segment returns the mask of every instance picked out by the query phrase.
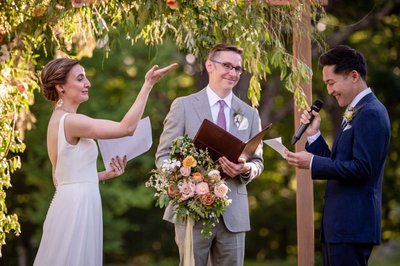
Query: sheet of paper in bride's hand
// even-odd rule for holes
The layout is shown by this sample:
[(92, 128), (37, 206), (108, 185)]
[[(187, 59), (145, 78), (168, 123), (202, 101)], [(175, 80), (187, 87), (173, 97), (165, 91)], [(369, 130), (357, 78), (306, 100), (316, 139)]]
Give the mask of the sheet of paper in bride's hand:
[(279, 137), (277, 138), (265, 140), (263, 142), (279, 153), (282, 157), (286, 159), (285, 152), (287, 149), (282, 143), (281, 137)]
[(150, 121), (149, 117), (145, 117), (139, 121), (139, 123), (133, 135), (125, 137), (112, 139), (106, 139), (98, 140), (99, 147), (100, 151), (105, 167), (107, 171), (111, 170), (110, 162), (113, 157), (126, 155), (128, 161), (140, 155), (149, 150), (152, 145), (152, 134)]

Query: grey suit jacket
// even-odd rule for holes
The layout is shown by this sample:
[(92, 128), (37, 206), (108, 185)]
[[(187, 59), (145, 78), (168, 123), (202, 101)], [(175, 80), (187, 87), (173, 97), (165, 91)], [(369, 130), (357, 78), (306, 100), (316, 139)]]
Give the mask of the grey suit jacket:
[[(206, 90), (206, 88), (196, 93), (175, 99), (171, 106), (170, 110), (164, 121), (164, 128), (156, 154), (156, 162), (157, 166), (161, 165), (163, 160), (168, 158), (171, 142), (177, 137), (186, 134), (193, 139), (203, 120), (206, 119), (213, 121)], [(260, 175), (263, 170), (262, 145), (261, 142), (258, 148), (250, 162), (251, 166), (251, 170), (249, 176), (240, 176), (233, 178), (227, 180), (227, 184), (230, 189), (228, 196), (233, 201), (223, 214), (223, 220), (228, 230), (232, 232), (242, 232), (250, 230), (249, 214), (247, 192), (246, 184), (256, 177)], [(229, 132), (243, 141), (246, 141), (261, 131), (261, 124), (258, 111), (233, 95), (231, 107)], [(234, 121), (234, 112), (240, 109), (244, 116), (248, 119), (249, 125), (247, 129), (239, 130)], [(176, 222), (173, 216), (172, 206), (168, 206), (164, 214), (164, 219), (171, 222)]]

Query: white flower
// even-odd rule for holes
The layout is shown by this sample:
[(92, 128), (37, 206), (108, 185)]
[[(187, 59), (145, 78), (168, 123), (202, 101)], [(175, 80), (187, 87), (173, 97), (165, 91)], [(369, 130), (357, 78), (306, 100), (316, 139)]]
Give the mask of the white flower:
[(9, 76), (11, 72), (11, 68), (7, 67), (1, 70), (1, 74), (5, 77), (8, 77)]
[(234, 116), (234, 121), (236, 126), (239, 127), (239, 126), (242, 121), (244, 117), (244, 115), (242, 113), (240, 109), (237, 111), (235, 111)]
[(176, 159), (171, 160), (169, 159), (164, 159), (161, 168), (163, 172), (172, 172), (176, 169), (180, 168), (181, 164), (181, 162), (176, 160)]
[(345, 120), (346, 124), (350, 123), (353, 118), (354, 117), (356, 112), (355, 111), (354, 107), (351, 107), (347, 108), (343, 116), (344, 120)]
[(241, 110), (240, 109), (236, 111), (235, 110), (234, 117), (234, 122), (236, 126), (239, 130), (246, 130), (248, 128), (249, 122), (248, 124), (248, 119), (244, 116)]
[(208, 176), (219, 175), (220, 175), (220, 171), (218, 170), (211, 170), (208, 174)]

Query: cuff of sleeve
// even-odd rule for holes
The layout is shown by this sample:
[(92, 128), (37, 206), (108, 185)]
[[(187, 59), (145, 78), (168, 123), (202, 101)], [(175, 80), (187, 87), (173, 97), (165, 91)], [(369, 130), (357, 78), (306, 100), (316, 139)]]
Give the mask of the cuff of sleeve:
[(311, 136), (307, 137), (307, 141), (309, 145), (313, 143), (321, 134), (321, 133), (319, 130), (317, 133)]
[(313, 160), (314, 159), (314, 155), (312, 155), (310, 162), (309, 168), (311, 172)]
[(245, 179), (248, 179), (250, 177), (251, 171), (251, 165), (249, 169), (247, 172), (239, 174)]

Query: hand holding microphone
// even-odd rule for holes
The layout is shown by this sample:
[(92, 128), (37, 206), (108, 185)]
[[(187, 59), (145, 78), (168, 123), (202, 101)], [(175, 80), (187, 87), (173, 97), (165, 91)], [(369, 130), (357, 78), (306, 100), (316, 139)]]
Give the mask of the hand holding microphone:
[(314, 118), (314, 113), (313, 115), (312, 111), (319, 112), (322, 107), (323, 103), (321, 100), (315, 100), (311, 107), (311, 110), (308, 112), (310, 116), (309, 123), (305, 124), (301, 123), (295, 134), (292, 139), (291, 144), (293, 145), (301, 138), (302, 134), (306, 131), (307, 127), (311, 124)]

